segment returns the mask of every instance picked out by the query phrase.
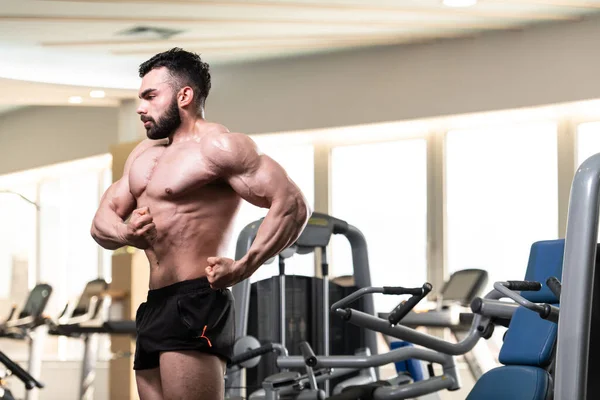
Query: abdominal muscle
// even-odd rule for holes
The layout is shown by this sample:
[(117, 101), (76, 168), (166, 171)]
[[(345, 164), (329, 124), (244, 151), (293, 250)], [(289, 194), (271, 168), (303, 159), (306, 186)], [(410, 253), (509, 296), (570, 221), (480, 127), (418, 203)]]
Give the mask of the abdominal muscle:
[(151, 247), (145, 250), (150, 266), (150, 274), (149, 289), (156, 289), (182, 281), (205, 277), (208, 257), (225, 256), (224, 251), (230, 240), (232, 222), (238, 208), (240, 201), (236, 194), (232, 191), (225, 196), (208, 196), (200, 195), (186, 201), (160, 200), (151, 200), (143, 195), (138, 201), (138, 207), (149, 207), (150, 213), (156, 226), (157, 236)]

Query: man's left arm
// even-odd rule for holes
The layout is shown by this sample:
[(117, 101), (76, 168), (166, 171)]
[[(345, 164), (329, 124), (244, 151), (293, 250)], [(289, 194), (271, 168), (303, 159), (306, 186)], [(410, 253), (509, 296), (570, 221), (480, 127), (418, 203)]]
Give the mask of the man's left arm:
[(231, 286), (249, 277), (266, 261), (294, 243), (298, 238), (307, 224), (311, 211), (304, 195), (279, 164), (269, 157), (259, 153), (253, 141), (245, 135), (236, 133), (219, 134), (208, 146), (209, 160), (216, 176), (221, 176), (244, 199), (254, 205), (269, 209), (247, 254), (239, 260), (232, 260), (221, 257), (210, 257), (208, 261), (207, 274), (212, 286), (218, 288)]

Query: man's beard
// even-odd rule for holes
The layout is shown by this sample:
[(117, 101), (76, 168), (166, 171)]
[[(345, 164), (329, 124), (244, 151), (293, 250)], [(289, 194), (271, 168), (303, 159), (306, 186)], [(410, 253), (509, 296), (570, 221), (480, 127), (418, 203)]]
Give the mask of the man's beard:
[(151, 121), (152, 125), (146, 129), (148, 138), (155, 140), (167, 138), (181, 125), (181, 119), (177, 102), (175, 96), (165, 113), (156, 121), (152, 118), (142, 116), (142, 122)]

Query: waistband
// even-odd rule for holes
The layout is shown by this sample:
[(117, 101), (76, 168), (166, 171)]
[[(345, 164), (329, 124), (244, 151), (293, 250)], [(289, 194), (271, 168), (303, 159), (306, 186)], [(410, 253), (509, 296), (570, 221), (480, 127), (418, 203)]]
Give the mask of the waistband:
[(147, 302), (162, 300), (172, 296), (189, 293), (208, 288), (210, 288), (210, 284), (206, 277), (178, 282), (158, 289), (152, 289), (148, 291)]

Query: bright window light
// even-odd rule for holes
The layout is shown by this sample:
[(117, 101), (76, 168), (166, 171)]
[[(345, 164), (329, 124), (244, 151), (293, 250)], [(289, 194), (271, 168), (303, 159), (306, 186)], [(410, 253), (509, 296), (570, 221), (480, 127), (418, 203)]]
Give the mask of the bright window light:
[[(422, 139), (414, 139), (334, 147), (331, 153), (332, 173), (331, 177), (332, 215), (348, 222), (362, 231), (367, 240), (371, 279), (374, 286), (393, 286), (416, 287), (423, 285), (427, 278), (427, 170), (426, 141)], [(332, 246), (330, 276), (353, 275), (351, 248), (346, 238), (334, 235), (331, 241)], [(373, 296), (375, 312), (390, 312), (398, 303), (396, 296)]]
[(529, 123), (476, 129), (449, 131), (446, 140), (446, 203), (447, 213), (446, 238), (447, 242), (446, 255), (449, 273), (466, 268), (479, 268), (487, 270), (489, 274), (488, 286), (483, 293), (492, 289), (494, 282), (499, 281), (524, 279), (531, 244), (538, 240), (556, 239), (558, 234), (557, 163), (556, 123)]

